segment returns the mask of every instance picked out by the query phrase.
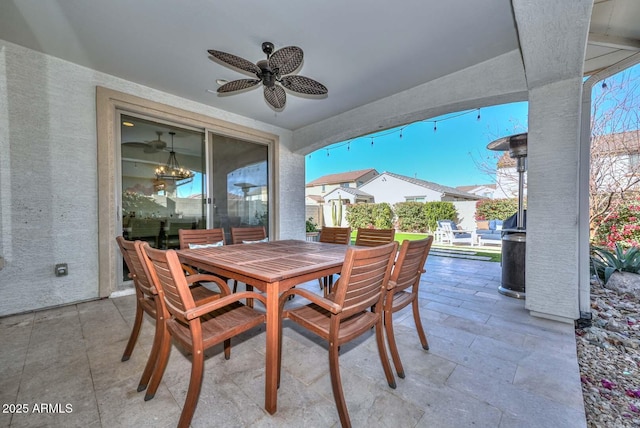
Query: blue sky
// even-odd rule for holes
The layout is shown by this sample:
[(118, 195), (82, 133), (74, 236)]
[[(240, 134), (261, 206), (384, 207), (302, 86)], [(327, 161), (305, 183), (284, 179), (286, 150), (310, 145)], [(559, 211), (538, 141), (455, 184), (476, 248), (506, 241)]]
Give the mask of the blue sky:
[(453, 113), (376, 133), (331, 145), (312, 153), (306, 157), (306, 182), (328, 174), (371, 168), (376, 169), (379, 173), (386, 171), (434, 182), (442, 185), (455, 186), (492, 183), (493, 179), (478, 165), (484, 163), (491, 165), (495, 169), (496, 158), (503, 152), (493, 152), (486, 149), (487, 144), (498, 138), (527, 131), (527, 101)]
[[(481, 117), (477, 120), (478, 110), (461, 111), (369, 135), (331, 145), (312, 153), (306, 157), (306, 182), (328, 174), (372, 168), (380, 172), (387, 171), (454, 187), (456, 186), (493, 183), (495, 178), (487, 174), (489, 170), (495, 171), (496, 159), (503, 153), (486, 150), (486, 145), (498, 138), (527, 131), (527, 101), (478, 109)], [(599, 83), (594, 86), (592, 100), (596, 100), (603, 91), (609, 92), (606, 99), (599, 107), (600, 114), (609, 112), (608, 107), (627, 103), (635, 108), (640, 91), (640, 63), (606, 79), (607, 85), (606, 89)], [(617, 119), (605, 132), (619, 132), (623, 130), (638, 129), (638, 116), (630, 115), (628, 120)]]

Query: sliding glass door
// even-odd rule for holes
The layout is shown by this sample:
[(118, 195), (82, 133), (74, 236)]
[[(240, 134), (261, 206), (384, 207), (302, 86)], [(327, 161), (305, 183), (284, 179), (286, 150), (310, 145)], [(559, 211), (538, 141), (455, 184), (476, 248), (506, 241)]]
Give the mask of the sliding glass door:
[(213, 227), (223, 227), (227, 236), (227, 241), (230, 241), (230, 227), (244, 227), (260, 225), (265, 227), (269, 237), (269, 187), (268, 146), (210, 133), (210, 138), (212, 145), (211, 170), (212, 182)]
[[(243, 140), (169, 122), (162, 121), (125, 112), (119, 112), (120, 151), (119, 176), (120, 201), (118, 217), (120, 224), (118, 228), (126, 239), (147, 241), (152, 247), (164, 249), (179, 247), (178, 229), (224, 228), (229, 243), (231, 227), (240, 227), (264, 225), (269, 234), (269, 145)], [(128, 272), (125, 264), (120, 259), (123, 284), (118, 285), (127, 287)]]
[[(123, 235), (126, 239), (147, 241), (154, 248), (175, 248), (179, 246), (178, 237), (178, 229), (186, 229), (205, 228), (207, 215), (206, 203), (207, 197), (206, 192), (207, 186), (205, 132), (123, 113), (120, 117), (121, 222)], [(126, 266), (123, 265), (123, 277), (127, 278)]]

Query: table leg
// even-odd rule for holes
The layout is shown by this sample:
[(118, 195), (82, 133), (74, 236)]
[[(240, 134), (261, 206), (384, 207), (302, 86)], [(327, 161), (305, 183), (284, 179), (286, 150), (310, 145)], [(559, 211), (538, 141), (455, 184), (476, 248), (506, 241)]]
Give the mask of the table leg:
[(279, 283), (274, 283), (267, 286), (266, 301), (267, 299), (266, 310), (266, 351), (265, 374), (265, 408), (270, 414), (274, 414), (277, 409), (277, 371), (279, 339), (279, 292), (278, 294)]

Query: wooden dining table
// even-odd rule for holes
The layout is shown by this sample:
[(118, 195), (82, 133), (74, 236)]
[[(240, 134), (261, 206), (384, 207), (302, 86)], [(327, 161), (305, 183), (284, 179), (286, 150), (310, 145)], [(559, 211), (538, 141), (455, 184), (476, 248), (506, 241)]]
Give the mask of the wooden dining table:
[(184, 263), (218, 275), (246, 283), (266, 294), (266, 351), (265, 374), (265, 408), (271, 415), (277, 411), (278, 354), (280, 335), (279, 329), (280, 323), (279, 298), (281, 293), (299, 284), (340, 272), (347, 249), (346, 245), (334, 244), (296, 240), (280, 240), (248, 244), (228, 245), (206, 248), (177, 250), (180, 260)]

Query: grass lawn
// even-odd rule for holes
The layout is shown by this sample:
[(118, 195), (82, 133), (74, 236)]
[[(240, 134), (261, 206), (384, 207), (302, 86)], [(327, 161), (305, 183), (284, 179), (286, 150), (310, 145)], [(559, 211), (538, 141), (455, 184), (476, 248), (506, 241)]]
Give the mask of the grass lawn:
[[(461, 252), (468, 252), (474, 255), (490, 257), (492, 262), (501, 262), (501, 246), (491, 246), (475, 247), (465, 246), (443, 245), (433, 244), (431, 248), (446, 249), (450, 250), (454, 249)], [(421, 233), (409, 233), (397, 232), (395, 235), (395, 240), (400, 244), (405, 240), (416, 240), (423, 239), (429, 234)], [(355, 243), (356, 233), (358, 231), (352, 231), (352, 244)]]

